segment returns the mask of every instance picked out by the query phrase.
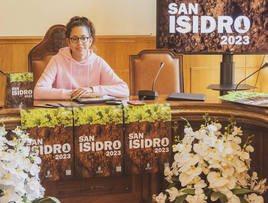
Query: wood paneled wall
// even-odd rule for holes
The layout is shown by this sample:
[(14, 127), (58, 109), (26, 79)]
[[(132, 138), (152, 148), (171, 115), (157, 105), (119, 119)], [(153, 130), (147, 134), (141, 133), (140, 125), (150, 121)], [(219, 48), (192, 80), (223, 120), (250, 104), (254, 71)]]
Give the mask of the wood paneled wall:
[[(219, 96), (219, 92), (211, 90), (205, 88), (210, 84), (219, 84), (220, 80), (220, 64), (222, 60), (222, 55), (188, 55), (184, 57), (184, 78), (186, 90), (192, 93), (204, 93), (208, 95)], [(235, 73), (235, 82), (237, 83), (244, 78), (256, 70), (261, 66), (263, 55), (234, 55)], [(264, 70), (260, 73), (260, 77), (256, 74), (248, 79), (243, 83), (258, 87), (255, 91), (265, 92), (268, 93), (268, 83), (263, 79), (268, 76), (268, 72), (265, 74)]]
[[(97, 36), (95, 45), (94, 46), (94, 51), (99, 55), (104, 58), (107, 62), (122, 79), (128, 83), (129, 83), (129, 55), (135, 54), (144, 49), (155, 49), (156, 40), (155, 36)], [(185, 92), (200, 93), (204, 93), (217, 96), (218, 92), (206, 89), (207, 85), (219, 82), (219, 70), (221, 59), (221, 55), (184, 55), (183, 61)], [(7, 72), (25, 72), (28, 68), (27, 56), (32, 47), (42, 40), (42, 37), (0, 37), (0, 69)], [(263, 55), (236, 55), (234, 58), (236, 69), (236, 74), (235, 79), (238, 81), (258, 68), (261, 64)], [(268, 74), (268, 68), (267, 70), (263, 70), (259, 76), (257, 86), (259, 87), (257, 91), (262, 91), (268, 93), (268, 83), (264, 81)], [(0, 105), (3, 105), (4, 97), (4, 81), (2, 76), (0, 76)], [(247, 81), (247, 84), (254, 85), (257, 78), (257, 75)]]

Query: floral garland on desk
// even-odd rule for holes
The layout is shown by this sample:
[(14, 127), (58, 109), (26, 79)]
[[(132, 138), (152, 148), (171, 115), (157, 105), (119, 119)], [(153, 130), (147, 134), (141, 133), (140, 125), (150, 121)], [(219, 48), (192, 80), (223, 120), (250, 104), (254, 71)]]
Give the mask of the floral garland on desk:
[(185, 135), (183, 139), (178, 141), (178, 144), (173, 146), (174, 157), (174, 161), (171, 167), (166, 167), (164, 172), (165, 178), (169, 183), (168, 187), (165, 191), (157, 195), (153, 195), (153, 199), (159, 203), (169, 202), (182, 203), (186, 202), (191, 203), (219, 202), (224, 203), (261, 203), (265, 201), (261, 195), (268, 189), (265, 185), (266, 179), (258, 181), (257, 173), (255, 171), (251, 176), (248, 174), (250, 167), (250, 152), (255, 151), (251, 144), (252, 135), (242, 144), (241, 135), (242, 137), (242, 130), (236, 126), (236, 122), (232, 122), (222, 130), (222, 125), (219, 123), (210, 119), (205, 116), (205, 124), (197, 131), (193, 130), (188, 121), (184, 131)]
[(0, 127), (0, 202), (11, 203), (35, 203), (50, 199), (56, 203), (60, 201), (53, 197), (47, 197), (43, 198), (45, 189), (41, 186), (39, 177), (38, 177), (40, 169), (39, 164), (41, 163), (41, 159), (39, 158), (38, 154), (30, 150), (29, 143), (31, 143), (31, 140), (28, 135), (18, 127), (9, 134), (5, 129), (5, 126)]

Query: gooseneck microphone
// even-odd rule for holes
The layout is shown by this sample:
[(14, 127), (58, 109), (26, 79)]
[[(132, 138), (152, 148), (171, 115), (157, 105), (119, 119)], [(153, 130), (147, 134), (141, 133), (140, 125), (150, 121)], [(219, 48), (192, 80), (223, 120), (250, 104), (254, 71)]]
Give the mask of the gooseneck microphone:
[(236, 92), (238, 88), (241, 83), (246, 80), (250, 77), (254, 75), (254, 74), (258, 72), (264, 68), (268, 66), (268, 63), (266, 63), (259, 68), (259, 69), (252, 73), (248, 76), (240, 81), (236, 86), (235, 90)]
[(155, 91), (154, 90), (156, 81), (160, 72), (163, 68), (165, 64), (166, 63), (162, 62), (160, 63), (160, 67), (153, 81), (152, 88), (152, 90), (141, 90), (138, 92), (139, 98), (139, 100), (154, 100), (157, 96), (158, 98), (158, 93)]
[(152, 85), (152, 91), (154, 91), (155, 85), (155, 83), (161, 70), (162, 70), (165, 64), (166, 63), (162, 62), (160, 63), (160, 67), (156, 75)]

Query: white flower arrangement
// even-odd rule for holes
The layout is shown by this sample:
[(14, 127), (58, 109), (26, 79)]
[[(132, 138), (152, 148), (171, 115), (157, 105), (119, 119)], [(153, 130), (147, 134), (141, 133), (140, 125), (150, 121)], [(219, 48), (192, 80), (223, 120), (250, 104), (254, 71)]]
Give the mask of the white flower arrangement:
[(157, 195), (153, 195), (153, 199), (159, 203), (170, 202), (181, 203), (185, 202), (192, 203), (218, 202), (225, 203), (261, 203), (265, 201), (261, 195), (268, 189), (265, 185), (266, 179), (258, 181), (257, 173), (253, 172), (251, 176), (249, 175), (250, 163), (250, 154), (254, 149), (251, 144), (252, 135), (242, 144), (241, 135), (242, 137), (242, 130), (236, 126), (236, 122), (231, 122), (228, 126), (223, 129), (223, 134), (221, 124), (206, 117), (205, 118), (206, 123), (198, 130), (194, 131), (188, 122), (184, 130), (185, 135), (183, 139), (173, 146), (174, 157), (174, 161), (171, 167), (167, 166), (164, 171), (165, 178), (169, 183), (168, 189)]
[(41, 186), (39, 177), (38, 176), (40, 169), (39, 164), (41, 163), (41, 159), (38, 156), (38, 154), (30, 150), (29, 143), (31, 143), (31, 140), (28, 135), (18, 127), (9, 134), (5, 129), (5, 125), (0, 128), (0, 202), (7, 203), (23, 203), (40, 202), (49, 199), (55, 202), (59, 202), (55, 197), (49, 197), (43, 198), (45, 189)]

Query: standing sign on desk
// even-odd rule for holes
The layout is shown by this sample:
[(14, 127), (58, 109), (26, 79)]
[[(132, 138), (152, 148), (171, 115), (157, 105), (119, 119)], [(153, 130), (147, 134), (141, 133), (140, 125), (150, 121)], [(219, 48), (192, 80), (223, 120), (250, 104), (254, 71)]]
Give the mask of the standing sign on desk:
[(74, 108), (74, 122), (75, 158), (76, 161), (75, 166), (77, 177), (92, 177), (111, 176), (122, 175), (123, 171), (123, 125), (122, 110), (121, 106), (112, 106), (91, 106)]
[(169, 163), (169, 161), (171, 154), (171, 147), (172, 143), (171, 136), (171, 119), (170, 106), (166, 104), (151, 104), (147, 105), (136, 106), (130, 105), (126, 106), (125, 111), (126, 134), (127, 170), (128, 173), (140, 174), (145, 173), (152, 173), (157, 172), (164, 167), (165, 163)]
[(25, 106), (29, 107), (33, 106), (33, 73), (26, 72), (24, 73), (5, 73), (1, 71), (0, 72), (6, 76), (6, 87), (5, 106), (8, 108), (14, 107), (15, 108), (21, 106)]
[(21, 110), (21, 127), (26, 130), (29, 134), (29, 136), (32, 140), (31, 145), (31, 149), (37, 151), (42, 161), (41, 165), (40, 178), (50, 180), (59, 180), (69, 178), (73, 176), (73, 117), (71, 108), (43, 108), (39, 109)]

